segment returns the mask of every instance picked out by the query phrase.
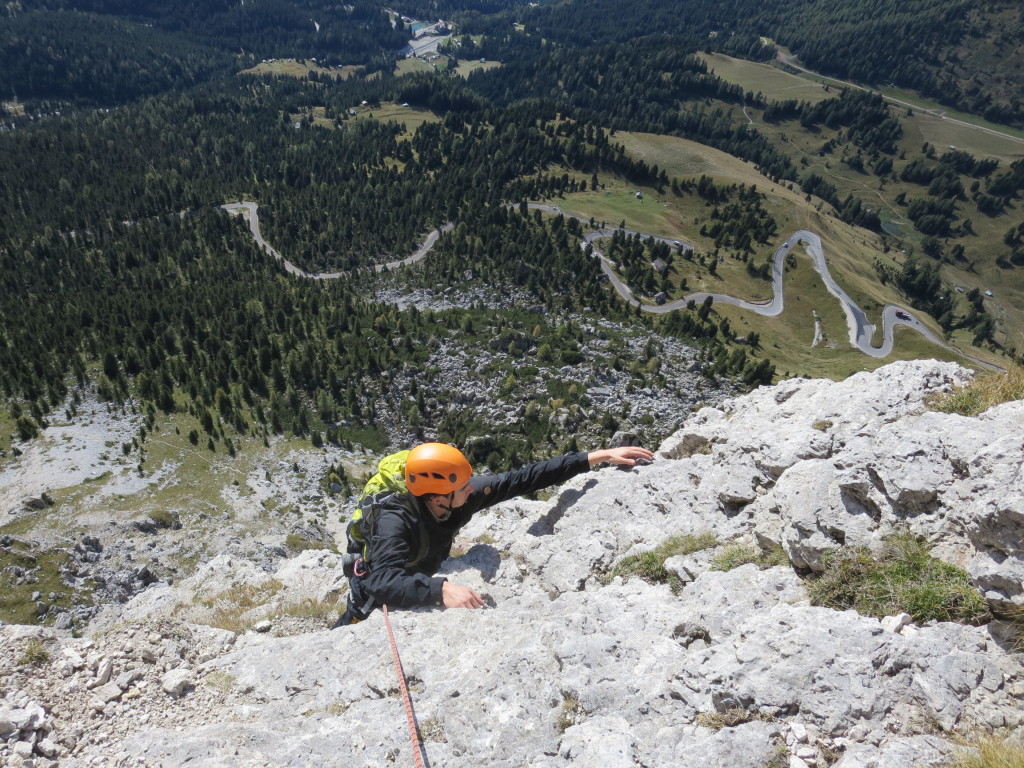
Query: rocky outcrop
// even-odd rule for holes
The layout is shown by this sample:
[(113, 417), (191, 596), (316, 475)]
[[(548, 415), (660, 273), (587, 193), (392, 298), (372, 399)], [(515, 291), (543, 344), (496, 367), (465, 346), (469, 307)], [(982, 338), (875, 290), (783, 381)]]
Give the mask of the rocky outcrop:
[[(804, 578), (821, 567), (824, 552), (845, 545), (875, 545), (889, 532), (906, 529), (927, 538), (940, 556), (967, 569), (993, 606), (1018, 606), (1022, 599), (1021, 536), (1024, 402), (1008, 403), (973, 419), (927, 411), (924, 396), (967, 380), (968, 372), (950, 363), (899, 363), (840, 382), (791, 380), (698, 412), (662, 446), (653, 465), (625, 470), (607, 469), (577, 477), (545, 501), (517, 500), (475, 518), (457, 541), (462, 553), (443, 566), (449, 578), (484, 593), (488, 606), (481, 611), (397, 610), (391, 616), (429, 761), (436, 766), (765, 767), (913, 768), (942, 765), (961, 734), (1019, 725), (1024, 715), (1024, 668), (1004, 625), (915, 624), (905, 615), (878, 619), (809, 605)], [(154, 584), (95, 623), (89, 640), (53, 630), (2, 627), (1, 754), (9, 765), (150, 766), (408, 765), (413, 761), (381, 613), (360, 624), (336, 630), (289, 616), (289, 605), (337, 599), (346, 589), (338, 556), (319, 549), (288, 560), (274, 573), (235, 555), (217, 558), (173, 585)], [(783, 548), (793, 565), (711, 570), (713, 550), (674, 558), (667, 564), (684, 582), (678, 590), (612, 574), (622, 559), (684, 534), (712, 534), (722, 548), (735, 541)], [(209, 628), (220, 601), (263, 589), (264, 603), (237, 614), (240, 634)], [(48, 661), (28, 661), (32, 642), (48, 650)]]
[(920, 362), (888, 366), (873, 374), (858, 374), (843, 382), (791, 381), (735, 399), (721, 408), (704, 409), (662, 447), (669, 456), (683, 456), (699, 445), (709, 448), (712, 464), (729, 468), (731, 495), (761, 542), (783, 546), (795, 566), (820, 571), (822, 553), (840, 546), (873, 545), (895, 530), (907, 530), (928, 539), (948, 561), (966, 567), (988, 599), (998, 606), (1023, 605), (1024, 561), (1020, 545), (1024, 537), (1024, 404), (1018, 401), (998, 406), (975, 418), (924, 410), (922, 395), (965, 381), (965, 371), (955, 366)]

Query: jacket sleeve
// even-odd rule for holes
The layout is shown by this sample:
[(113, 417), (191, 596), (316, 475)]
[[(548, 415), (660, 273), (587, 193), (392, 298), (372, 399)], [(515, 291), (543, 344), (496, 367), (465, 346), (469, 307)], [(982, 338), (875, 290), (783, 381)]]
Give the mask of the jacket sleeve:
[(549, 486), (562, 483), (575, 476), (589, 470), (590, 466), (585, 452), (574, 452), (558, 457), (528, 465), (508, 472), (495, 475), (475, 475), (471, 480), (473, 491), (468, 503), (472, 513), (514, 497), (533, 492)]
[(379, 604), (386, 604), (393, 607), (409, 607), (419, 605), (441, 605), (443, 578), (435, 578), (422, 573), (407, 572), (405, 565), (409, 560), (412, 546), (417, 542), (421, 533), (417, 528), (417, 522), (395, 510), (385, 507), (381, 511), (371, 543), (369, 572), (362, 582), (366, 590)]

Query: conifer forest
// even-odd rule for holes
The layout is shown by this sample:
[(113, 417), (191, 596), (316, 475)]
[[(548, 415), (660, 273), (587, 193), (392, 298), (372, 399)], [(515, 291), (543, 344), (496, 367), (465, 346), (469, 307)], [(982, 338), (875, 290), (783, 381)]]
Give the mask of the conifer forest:
[[(647, 190), (696, 215), (679, 226), (697, 239), (695, 251), (619, 231), (597, 244), (643, 302), (686, 295), (681, 269), (695, 264), (709, 280), (734, 263), (753, 289), (770, 290), (768, 253), (789, 233), (764, 190), (781, 188), (879, 246), (880, 259), (864, 258), (864, 274), (893, 289), (940, 327), (1011, 361), (1019, 356), (1011, 319), (992, 310), (980, 288), (959, 295), (947, 270), (1001, 269), (1010, 278), (1024, 263), (1024, 225), (1017, 212), (1024, 185), (1024, 161), (1007, 162), (953, 146), (907, 146), (905, 113), (871, 90), (837, 87), (815, 102), (745, 87), (715, 73), (708, 56), (769, 64), (784, 50), (798, 53), (802, 66), (840, 80), (904, 89), (1014, 130), (1024, 128), (1021, 78), (997, 68), (981, 73), (979, 47), (1009, 54), (1022, 44), (1020, 8), (975, 0), (845, 0), (829, 4), (732, 0), (526, 2), (499, 0), (337, 4), (313, 0), (17, 0), (0, 9), (0, 405), (10, 436), (0, 449), (16, 450), (54, 418), (70, 418), (84, 393), (145, 414), (135, 451), (156, 422), (180, 413), (195, 421), (187, 436), (194, 445), (231, 454), (242, 442), (284, 435), (385, 449), (384, 414), (414, 435), (458, 442), (495, 431), (433, 389), (439, 352), (451, 345), (502, 352), (491, 374), (506, 379), (508, 393), (538, 368), (577, 365), (598, 317), (648, 340), (640, 356), (614, 341), (604, 364), (631, 373), (637, 388), (665, 386), (658, 351), (670, 341), (694, 347), (708, 384), (742, 390), (779, 379), (778, 353), (706, 302), (661, 315), (637, 310), (613, 291), (584, 236), (618, 221), (543, 213), (528, 203), (554, 204), (619, 186)], [(748, 166), (757, 183), (689, 173), (629, 150), (623, 137), (641, 134), (696, 143)], [(573, 433), (553, 427), (540, 404), (490, 442), (483, 458), (495, 468), (576, 445)], [(382, 295), (421, 289), (514, 297), (498, 307), (482, 300), (445, 308), (402, 307)], [(587, 410), (603, 441), (623, 427), (655, 440), (663, 436), (596, 408), (586, 394), (550, 386), (551, 399)], [(864, 181), (857, 189), (843, 185), (768, 129), (814, 137), (816, 155)], [(408, 67), (414, 20), (435, 24), (444, 39), (418, 69)], [(245, 221), (220, 206), (243, 200), (257, 203), (261, 234), (295, 269), (291, 270), (257, 244)], [(901, 240), (893, 235), (873, 188), (900, 186)], [(444, 231), (425, 259), (398, 269), (378, 269), (415, 252), (430, 231)], [(995, 251), (971, 245), (981, 230), (994, 232)], [(901, 263), (881, 258), (910, 246)], [(759, 126), (736, 118), (755, 109)]]

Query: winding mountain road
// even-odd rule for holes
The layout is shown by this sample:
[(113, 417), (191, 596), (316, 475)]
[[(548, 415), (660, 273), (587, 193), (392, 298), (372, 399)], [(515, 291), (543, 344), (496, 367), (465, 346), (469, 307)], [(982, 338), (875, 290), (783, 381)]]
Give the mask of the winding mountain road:
[[(876, 348), (870, 343), (877, 327), (868, 322), (866, 314), (835, 281), (828, 270), (820, 238), (817, 234), (807, 230), (799, 230), (790, 236), (775, 252), (772, 273), (773, 298), (768, 301), (748, 301), (724, 294), (701, 291), (661, 305), (641, 303), (616, 273), (612, 263), (599, 249), (593, 247), (593, 253), (600, 259), (602, 270), (620, 297), (631, 305), (651, 314), (664, 314), (685, 308), (691, 300), (699, 304), (710, 296), (713, 302), (731, 305), (768, 317), (780, 315), (784, 307), (783, 280), (785, 259), (789, 252), (800, 243), (805, 244), (815, 270), (819, 273), (828, 291), (837, 298), (845, 314), (851, 346), (874, 358), (884, 358), (891, 354), (893, 347), (893, 328), (900, 324), (915, 330), (928, 340), (991, 370), (998, 367), (967, 355), (946, 343), (904, 308), (886, 304), (882, 312), (882, 345)], [(220, 206), (228, 213), (245, 217), (255, 240), (264, 251), (282, 263), (286, 271), (294, 275), (310, 279), (331, 280), (347, 276), (348, 272), (319, 273), (306, 271), (287, 260), (264, 240), (259, 228), (257, 203), (240, 201)], [(429, 234), (417, 250), (407, 258), (373, 266), (376, 272), (395, 269), (422, 260), (437, 242), (441, 235), (455, 226), (450, 222)], [(630, 236), (638, 234), (643, 237), (693, 250), (691, 244), (618, 227), (606, 227), (587, 233), (581, 242), (582, 247), (621, 232)], [(588, 224), (590, 220), (562, 212), (558, 206), (542, 203), (527, 203), (529, 209), (571, 217)]]
[[(258, 204), (248, 201), (223, 204), (221, 208), (231, 214), (244, 216), (257, 243), (265, 252), (281, 262), (288, 273), (302, 277), (320, 280), (333, 280), (349, 275), (346, 271), (329, 273), (309, 272), (287, 260), (262, 237), (258, 219)], [(407, 258), (373, 266), (374, 271), (379, 273), (385, 270), (393, 270), (404, 265), (415, 263), (425, 257), (434, 246), (442, 234), (449, 231), (454, 227), (454, 223), (450, 222), (431, 232), (417, 250)]]
[[(768, 317), (778, 316), (784, 309), (783, 279), (785, 266), (785, 258), (792, 249), (801, 243), (805, 243), (815, 270), (819, 273), (828, 291), (838, 299), (846, 317), (851, 345), (872, 357), (883, 358), (891, 354), (893, 345), (892, 329), (896, 325), (905, 325), (915, 329), (929, 340), (941, 346), (946, 346), (943, 340), (924, 326), (904, 309), (888, 304), (883, 311), (883, 341), (880, 347), (871, 346), (871, 341), (876, 327), (868, 321), (865, 313), (836, 282), (828, 270), (819, 236), (807, 230), (800, 230), (790, 236), (785, 243), (776, 250), (772, 270), (773, 298), (769, 301), (753, 302), (718, 293), (706, 292), (696, 292), (680, 299), (657, 306), (643, 306), (647, 311), (660, 314), (684, 308), (690, 300), (700, 303), (710, 296), (714, 303), (728, 304)], [(896, 317), (897, 310), (904, 312), (908, 319)], [(636, 306), (640, 303), (629, 295), (628, 300)]]

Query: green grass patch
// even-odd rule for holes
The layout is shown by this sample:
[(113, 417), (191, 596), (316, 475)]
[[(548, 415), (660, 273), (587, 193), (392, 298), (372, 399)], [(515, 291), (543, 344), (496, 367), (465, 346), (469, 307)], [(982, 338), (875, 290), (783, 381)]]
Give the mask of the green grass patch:
[[(723, 260), (717, 262), (711, 253), (699, 251), (690, 259), (682, 255), (674, 255), (672, 264), (664, 273), (672, 285), (669, 295), (670, 300), (680, 299), (698, 292), (720, 293), (750, 301), (769, 301), (772, 297), (772, 282), (749, 275), (745, 262), (735, 252), (725, 251), (721, 253)], [(769, 258), (768, 246), (760, 247), (758, 254), (750, 257), (755, 264), (760, 263)], [(608, 253), (609, 239), (603, 238), (595, 242), (595, 248), (604, 254)], [(622, 272), (618, 270), (619, 276), (628, 284)], [(640, 299), (646, 303), (651, 303), (641, 295)], [(714, 272), (709, 267), (714, 260)]]
[[(52, 519), (44, 514), (29, 514), (28, 513), (18, 515), (8, 522), (0, 525), (0, 534), (29, 538), (33, 535), (37, 527), (44, 523), (49, 524)], [(59, 496), (55, 492), (53, 496)]]
[(430, 66), (428, 62), (419, 57), (401, 59), (397, 62), (394, 72), (397, 76), (421, 72), (433, 72), (435, 68)]
[(69, 559), (67, 553), (37, 549), (19, 539), (11, 539), (9, 544), (0, 550), (0, 620), (13, 624), (35, 625), (52, 623), (56, 613), (52, 610), (41, 620), (33, 596), (38, 591), (40, 600), (47, 604), (67, 610), (76, 605), (89, 604), (92, 600), (91, 589), (76, 589), (65, 583), (60, 574), (62, 568)]
[(501, 66), (500, 62), (496, 61), (482, 61), (475, 59), (473, 60), (459, 60), (456, 72), (459, 76), (466, 78), (473, 72), (478, 70), (485, 71), (496, 68)]
[(188, 612), (189, 620), (238, 633), (246, 631), (264, 617), (267, 606), (283, 587), (282, 583), (274, 579), (270, 579), (260, 584), (242, 584), (220, 593), (210, 596), (195, 595), (192, 606), (178, 605), (175, 612)]
[[(957, 111), (913, 92), (897, 88), (884, 87), (879, 90), (901, 115), (905, 131), (919, 133), (923, 140), (941, 147), (951, 145), (975, 155), (995, 157), (1008, 164), (1024, 155), (1024, 131), (1003, 125), (992, 123), (979, 116)], [(919, 125), (914, 129), (908, 124), (915, 120)], [(905, 115), (908, 109), (912, 112), (911, 116)]]
[(787, 72), (775, 66), (738, 59), (716, 53), (703, 53), (697, 55), (707, 63), (709, 70), (724, 80), (741, 86), (746, 91), (754, 93), (761, 92), (772, 101), (783, 101), (792, 99), (814, 103), (839, 96), (836, 90), (826, 91), (822, 83)]
[(329, 114), (325, 108), (321, 106), (306, 107), (302, 112), (292, 113), (289, 114), (289, 118), (292, 123), (308, 122), (315, 126), (334, 130), (337, 126), (337, 121), (343, 119), (342, 114), (335, 117)]
[(378, 109), (373, 110), (371, 115), (374, 119), (384, 122), (392, 121), (405, 125), (405, 136), (412, 136), (422, 124), (440, 122), (441, 118), (430, 110), (414, 107), (391, 103), (382, 103)]
[(880, 551), (875, 555), (865, 547), (847, 548), (826, 553), (824, 557), (825, 572), (807, 585), (812, 604), (842, 610), (853, 609), (862, 614), (879, 618), (900, 613), (908, 613), (917, 624), (933, 620), (977, 624), (988, 618), (987, 604), (964, 570), (933, 557), (924, 542), (908, 534), (896, 534), (886, 538)]
[(321, 79), (328, 78), (339, 80), (345, 80), (353, 76), (361, 68), (353, 65), (347, 65), (340, 67), (326, 67), (309, 60), (283, 59), (276, 59), (256, 64), (250, 68), (241, 71), (240, 74), (266, 75), (306, 79), (312, 71)]
[[(660, 195), (652, 188), (627, 184), (624, 180), (607, 176), (601, 180), (606, 188), (573, 193), (562, 199), (551, 200), (562, 212), (588, 219), (592, 217), (597, 224), (604, 223), (617, 226), (624, 221), (627, 228), (647, 234), (678, 238), (684, 235), (680, 223), (684, 214), (678, 208), (685, 198), (670, 199), (671, 195)], [(636, 199), (636, 191), (643, 191), (643, 199)]]
[(174, 512), (164, 509), (160, 509), (149, 512), (148, 516), (158, 528), (170, 529), (180, 525), (178, 518)]
[(763, 569), (779, 565), (788, 565), (790, 561), (784, 550), (779, 546), (766, 551), (752, 545), (736, 543), (727, 546), (715, 554), (710, 565), (710, 570), (728, 571), (747, 564), (755, 564), (758, 568)]
[(617, 564), (609, 576), (608, 581), (617, 576), (627, 577), (636, 576), (652, 584), (670, 582), (671, 575), (664, 566), (665, 561), (673, 556), (689, 554), (716, 546), (719, 542), (712, 532), (703, 532), (698, 534), (688, 534), (670, 537), (653, 550), (625, 557)]
[(929, 396), (925, 401), (932, 410), (948, 413), (955, 413), (967, 416), (975, 416), (998, 404), (1016, 400), (1024, 399), (1024, 368), (1015, 366), (1004, 372), (985, 372), (980, 374), (968, 385), (956, 388), (951, 392)]
[[(157, 429), (146, 439), (144, 472), (151, 473), (166, 467), (171, 469), (174, 481), (155, 484), (128, 496), (103, 496), (96, 500), (112, 510), (122, 512), (129, 516), (148, 515), (159, 525), (171, 518), (172, 526), (174, 514), (171, 510), (178, 510), (182, 523), (187, 523), (193, 514), (218, 509), (224, 505), (222, 489), (233, 482), (243, 487), (253, 464), (265, 450), (260, 439), (252, 437), (235, 437), (231, 439), (236, 446), (236, 457), (231, 457), (224, 448), (222, 442), (218, 442), (216, 452), (211, 452), (206, 446), (205, 434), (196, 447), (186, 438), (190, 430), (200, 428), (197, 420), (187, 414), (177, 413), (157, 423)], [(83, 484), (69, 493), (66, 503), (89, 507), (93, 502), (88, 497), (99, 489)]]
[[(725, 248), (721, 252), (723, 260), (715, 263), (715, 274), (710, 271), (711, 251), (715, 248), (713, 239), (700, 235), (702, 225), (712, 224), (711, 208), (693, 194), (677, 196), (669, 192), (661, 194), (652, 188), (640, 188), (644, 195), (642, 200), (636, 198), (637, 187), (617, 178), (603, 177), (601, 181), (605, 188), (574, 193), (550, 202), (563, 213), (581, 218), (586, 222), (592, 219), (596, 225), (618, 226), (624, 221), (627, 228), (641, 233), (682, 240), (693, 244), (697, 253), (691, 260), (677, 254), (666, 275), (674, 287), (670, 298), (675, 299), (699, 291), (719, 292), (754, 301), (771, 299), (771, 282), (751, 277), (739, 255)], [(758, 245), (749, 257), (757, 265), (772, 257), (776, 242)], [(608, 242), (601, 240), (594, 244), (599, 251), (607, 252)]]
[(376, 106), (360, 105), (338, 111), (337, 114), (329, 113), (324, 106), (306, 107), (302, 112), (290, 113), (289, 118), (293, 123), (305, 121), (317, 126), (333, 130), (348, 121), (371, 119), (383, 122), (395, 122), (405, 126), (405, 136), (412, 136), (421, 125), (430, 122), (439, 122), (440, 118), (429, 110), (388, 102), (384, 102)]
[[(622, 145), (628, 155), (664, 169), (670, 178), (674, 176), (680, 179), (698, 179), (702, 175), (710, 176), (717, 184), (739, 184), (754, 185), (767, 195), (766, 204), (778, 220), (781, 234), (790, 225), (794, 230), (805, 226), (805, 220), (793, 218), (795, 214), (809, 209), (800, 190), (789, 190), (787, 185), (773, 183), (757, 171), (753, 165), (726, 153), (687, 139), (647, 133), (619, 131), (610, 140)], [(693, 234), (688, 229), (682, 234)], [(703, 201), (698, 200), (699, 206), (704, 206)], [(691, 226), (685, 220), (684, 226)]]
[(331, 549), (328, 545), (321, 541), (312, 541), (296, 533), (291, 533), (286, 537), (285, 546), (291, 556), (295, 556), (306, 550), (313, 549)]

